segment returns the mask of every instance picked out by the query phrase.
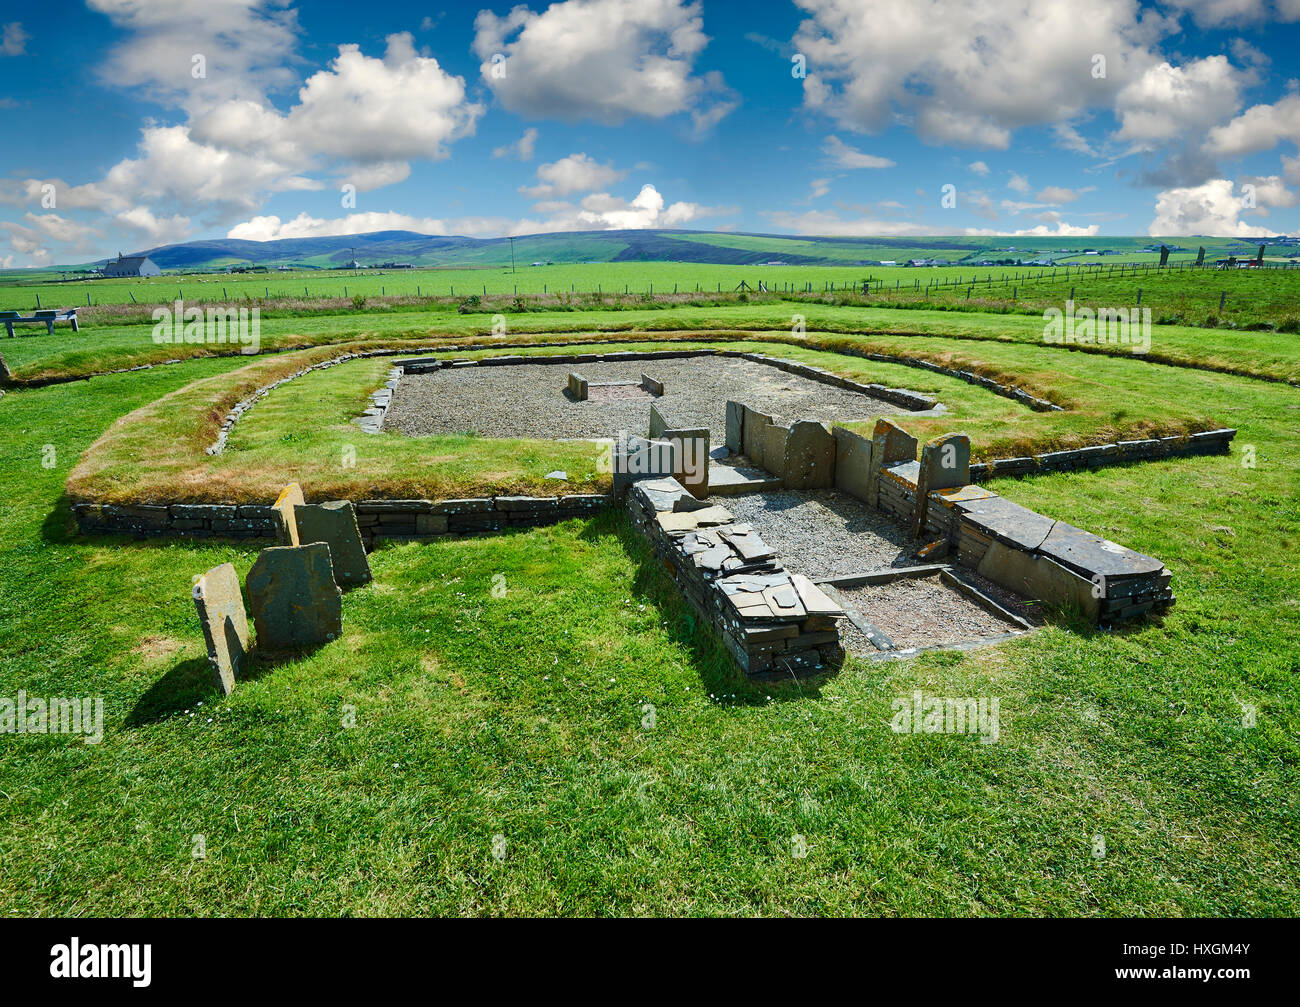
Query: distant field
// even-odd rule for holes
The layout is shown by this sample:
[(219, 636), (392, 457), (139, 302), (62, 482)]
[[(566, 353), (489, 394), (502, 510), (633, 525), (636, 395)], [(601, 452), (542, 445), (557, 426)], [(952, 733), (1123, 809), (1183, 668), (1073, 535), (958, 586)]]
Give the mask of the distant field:
[(496, 268), (283, 272), (170, 276), (145, 279), (107, 279), (0, 286), (0, 309), (27, 310), (42, 307), (170, 304), (179, 298), (192, 303), (256, 302), (264, 314), (313, 308), (304, 302), (333, 301), (328, 310), (381, 307), (385, 299), (523, 298), (518, 304), (506, 304), (502, 310), (537, 310), (529, 298), (587, 294), (655, 299), (682, 294), (721, 295), (740, 292), (860, 294), (866, 284), (870, 296), (850, 303), (1040, 314), (1048, 307), (1062, 308), (1072, 294), (1078, 306), (1127, 308), (1139, 305), (1150, 308), (1154, 321), (1172, 324), (1300, 329), (1300, 269), (1148, 269), (1115, 263), (1086, 267), (891, 267), (743, 266), (692, 263), (626, 262)]

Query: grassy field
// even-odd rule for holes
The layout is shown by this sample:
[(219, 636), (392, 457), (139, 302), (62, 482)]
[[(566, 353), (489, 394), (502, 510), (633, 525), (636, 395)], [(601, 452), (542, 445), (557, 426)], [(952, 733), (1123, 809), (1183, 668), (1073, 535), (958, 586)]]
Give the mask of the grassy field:
[[(0, 736), (0, 905), (8, 915), (502, 914), (1297, 915), (1300, 900), (1300, 393), (1283, 383), (1044, 348), (1013, 316), (823, 307), (831, 320), (910, 334), (847, 337), (809, 321), (810, 339), (847, 338), (1014, 375), (1075, 407), (1066, 417), (1032, 413), (969, 385), (902, 367), (895, 383), (943, 393), (979, 438), (1074, 435), (1149, 420), (1209, 419), (1240, 428), (1232, 454), (995, 483), (1000, 494), (1166, 561), (1180, 601), (1166, 618), (1107, 633), (1060, 621), (1014, 644), (880, 665), (851, 661), (837, 676), (800, 685), (755, 686), (742, 679), (617, 513), (532, 531), (382, 548), (370, 557), (376, 581), (344, 597), (344, 637), (303, 659), (262, 667), (224, 700), (212, 691), (189, 590), (192, 576), (223, 561), (246, 574), (258, 545), (79, 537), (68, 527), (68, 477), (134, 429), (139, 439), (93, 473), (128, 491), (173, 464), (191, 464), (225, 395), (294, 358), (204, 357), (146, 371), (10, 392), (0, 399), (0, 696), (103, 696), (107, 723), (100, 745), (65, 736)], [(288, 384), (258, 405), (236, 428), (230, 458), (270, 479), (294, 465), (324, 465), (355, 402), (379, 375), (360, 361)], [(482, 332), (488, 319), (449, 312), (268, 320), (272, 344), (396, 340)], [(930, 695), (1001, 697), (1002, 740), (890, 733), (891, 700), (919, 689)], [(1155, 343), (1194, 360), (1226, 357), (1295, 374), (1295, 343), (1280, 334), (1166, 328)], [(88, 331), (81, 349), (62, 336), (6, 342), (36, 349), (18, 373), (138, 360), (140, 327)], [(532, 471), (544, 458), (445, 437), (393, 463), (447, 472)], [(632, 321), (691, 334), (789, 304), (649, 309)], [(566, 332), (587, 318), (559, 312), (527, 318)], [(814, 358), (813, 348), (780, 345), (779, 352)]]
[[(84, 308), (139, 304), (148, 308), (135, 314), (147, 318), (153, 306), (181, 299), (193, 303), (258, 303), (264, 311), (293, 311), (328, 301), (335, 311), (348, 307), (353, 298), (370, 302), (446, 299), (454, 303), (473, 297), (501, 298), (595, 294), (634, 297), (733, 293), (744, 283), (750, 291), (827, 293), (860, 292), (867, 283), (872, 304), (1041, 314), (1045, 307), (1062, 307), (1072, 292), (1079, 306), (1129, 308), (1141, 302), (1157, 322), (1214, 327), (1262, 326), (1300, 332), (1300, 269), (1232, 270), (1150, 269), (1118, 264), (1050, 267), (983, 267), (781, 266), (659, 262), (576, 263), (505, 268), (278, 272), (259, 274), (165, 276), (136, 280), (103, 279), (51, 284), (0, 285), (0, 309), (73, 306)], [(90, 322), (111, 319), (115, 313), (91, 310), (85, 313)]]

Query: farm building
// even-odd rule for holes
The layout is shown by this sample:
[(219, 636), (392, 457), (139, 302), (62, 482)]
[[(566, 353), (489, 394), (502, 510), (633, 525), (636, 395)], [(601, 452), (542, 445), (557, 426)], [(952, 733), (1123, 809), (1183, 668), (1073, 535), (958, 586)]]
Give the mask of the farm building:
[(161, 275), (161, 271), (157, 265), (146, 256), (137, 256), (125, 257), (119, 252), (117, 260), (107, 262), (102, 270), (102, 274), (107, 277), (123, 277), (156, 276)]

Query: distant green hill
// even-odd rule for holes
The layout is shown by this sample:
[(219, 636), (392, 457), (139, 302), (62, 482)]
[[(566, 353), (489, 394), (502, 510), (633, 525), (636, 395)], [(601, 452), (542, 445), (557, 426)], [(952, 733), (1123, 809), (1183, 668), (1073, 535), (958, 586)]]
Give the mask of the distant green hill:
[[(219, 239), (186, 242), (142, 250), (166, 271), (206, 270), (237, 266), (341, 268), (354, 258), (366, 267), (394, 261), (423, 267), (498, 268), (510, 264), (512, 253), (518, 265), (533, 263), (676, 262), (751, 265), (772, 262), (794, 265), (852, 266), (917, 258), (968, 266), (986, 260), (1081, 261), (1088, 252), (1117, 253), (1131, 260), (1162, 241), (1148, 237), (1014, 237), (1010, 236), (828, 237), (678, 230), (625, 230), (551, 233), (521, 236), (514, 239), (424, 235), (408, 231), (384, 231), (354, 235), (258, 241)], [(1205, 245), (1208, 257), (1253, 255), (1257, 246), (1248, 239), (1185, 237), (1164, 240), (1181, 260)], [(1295, 245), (1269, 248), (1269, 256), (1300, 254)]]

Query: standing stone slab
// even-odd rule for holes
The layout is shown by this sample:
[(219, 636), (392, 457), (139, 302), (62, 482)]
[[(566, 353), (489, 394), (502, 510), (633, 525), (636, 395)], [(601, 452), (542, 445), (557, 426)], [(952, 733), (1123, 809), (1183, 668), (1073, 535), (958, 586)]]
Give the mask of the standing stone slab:
[(576, 372), (572, 372), (568, 373), (567, 387), (570, 394), (576, 401), (584, 401), (588, 399), (589, 389), (589, 382), (583, 376)]
[(763, 428), (762, 445), (762, 466), (774, 475), (781, 477), (785, 469), (788, 442), (791, 429), (772, 423)]
[(836, 441), (828, 428), (822, 423), (813, 421), (799, 421), (792, 424), (787, 442), (783, 469), (779, 470), (787, 488), (796, 489), (832, 488), (835, 482), (836, 452)]
[(294, 482), (284, 487), (273, 506), (276, 517), (276, 535), (277, 543), (282, 546), (296, 546), (301, 544), (295, 518), (295, 508), (304, 504), (305, 500), (300, 485)]
[(303, 545), (322, 542), (328, 545), (335, 582), (341, 587), (366, 583), (372, 579), (353, 504), (349, 501), (334, 501), (316, 505), (299, 505), (294, 509), (299, 543)]
[(841, 427), (836, 427), (832, 430), (835, 441), (835, 488), (862, 501), (867, 501), (870, 482), (870, 466), (872, 450), (872, 440)]
[(650, 408), (648, 429), (647, 434), (650, 439), (655, 440), (664, 439), (665, 431), (669, 428), (667, 422), (655, 404), (651, 404)]
[(772, 417), (758, 412), (747, 406), (742, 406), (743, 413), (742, 432), (742, 453), (748, 457), (753, 464), (762, 466), (764, 429), (773, 422)]
[(873, 433), (869, 472), (868, 495), (867, 503), (874, 508), (878, 503), (879, 477), (881, 470), (899, 462), (916, 460), (917, 440), (888, 419), (881, 418), (877, 420)]
[(742, 454), (742, 435), (743, 407), (740, 403), (728, 400), (726, 404), (726, 422), (725, 445), (732, 454)]
[(920, 459), (915, 501), (910, 530), (912, 537), (918, 537), (925, 528), (929, 495), (931, 491), (963, 486), (969, 484), (970, 464), (970, 443), (967, 435), (958, 433), (941, 436), (929, 442), (923, 447)]
[(213, 568), (196, 579), (192, 592), (217, 687), (227, 696), (231, 693), (242, 670), (249, 650), (249, 635), (246, 615), (238, 576), (233, 565), (228, 563)]
[(249, 573), (246, 582), (259, 648), (267, 653), (297, 651), (322, 645), (335, 639), (341, 634), (342, 601), (341, 593), (334, 580), (329, 548), (324, 542), (294, 547), (271, 547), (261, 553)]

